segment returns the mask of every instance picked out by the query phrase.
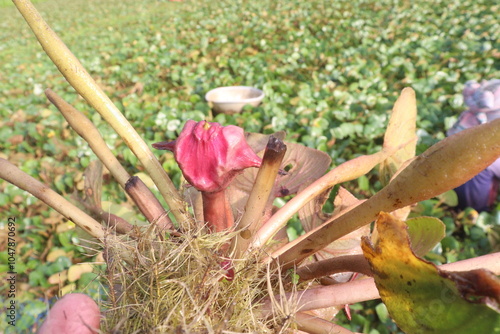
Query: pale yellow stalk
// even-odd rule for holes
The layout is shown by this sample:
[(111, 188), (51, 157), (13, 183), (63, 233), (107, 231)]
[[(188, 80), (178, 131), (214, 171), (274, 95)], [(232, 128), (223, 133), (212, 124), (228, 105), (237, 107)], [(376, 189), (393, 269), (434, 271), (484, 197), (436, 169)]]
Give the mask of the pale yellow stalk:
[(142, 212), (149, 222), (158, 224), (162, 228), (172, 229), (172, 224), (165, 210), (152, 192), (144, 184), (138, 177), (131, 177), (112, 153), (104, 141), (94, 124), (85, 116), (51, 90), (47, 89), (45, 93), (49, 100), (55, 105), (65, 118), (73, 129), (87, 142), (92, 150), (106, 167), (122, 187), (134, 201), (141, 212)]
[(362, 156), (346, 162), (338, 166), (317, 180), (308, 187), (302, 191), (289, 201), (264, 224), (255, 234), (249, 247), (249, 251), (260, 248), (280, 229), (285, 226), (289, 219), (296, 213), (306, 204), (321, 194), (326, 190), (340, 183), (352, 180), (364, 175), (389, 156), (393, 152), (382, 151), (372, 155)]
[(98, 222), (44, 184), (25, 173), (8, 161), (0, 157), (0, 178), (1, 178), (28, 192), (48, 205), (81, 228), (92, 236), (101, 240), (105, 237), (105, 232), (103, 228)]
[(240, 231), (235, 240), (235, 257), (238, 258), (247, 248), (250, 242), (251, 238), (255, 233), (257, 228), (261, 226), (261, 222), (270, 194), (273, 189), (278, 172), (286, 152), (286, 147), (283, 142), (276, 138), (271, 136), (263, 157), (262, 165), (259, 169), (255, 182), (246, 204), (244, 214), (237, 227)]
[(157, 186), (176, 218), (181, 223), (189, 219), (185, 211), (184, 203), (172, 182), (148, 146), (99, 86), (84, 68), (78, 60), (43, 19), (32, 3), (28, 0), (12, 0), (33, 31), (44, 50), (67, 80), (84, 99), (99, 112), (106, 121), (111, 125), (141, 162)]
[(415, 93), (412, 88), (407, 87), (403, 89), (394, 106), (384, 139), (383, 151), (370, 155), (362, 156), (343, 163), (316, 181), (291, 200), (274, 215), (266, 223), (257, 233), (251, 243), (250, 249), (259, 248), (267, 242), (279, 229), (283, 227), (290, 218), (301, 208), (310, 201), (328, 189), (338, 184), (355, 179), (367, 173), (377, 165), (381, 163), (386, 164), (395, 170), (406, 160), (414, 156), (415, 152), (416, 139), (415, 130), (415, 123), (417, 111)]
[(125, 185), (131, 176), (123, 167), (108, 147), (95, 126), (88, 118), (65, 101), (50, 89), (46, 89), (45, 93), (47, 97), (58, 109), (68, 122), (71, 127), (87, 142), (92, 150), (103, 164), (110, 172), (123, 189)]

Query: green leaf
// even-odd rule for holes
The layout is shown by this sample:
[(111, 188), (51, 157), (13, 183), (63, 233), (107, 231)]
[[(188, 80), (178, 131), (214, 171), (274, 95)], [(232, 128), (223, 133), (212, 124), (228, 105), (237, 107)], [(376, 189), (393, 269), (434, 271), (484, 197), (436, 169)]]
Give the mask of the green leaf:
[(450, 190), (438, 196), (439, 199), (445, 204), (451, 207), (457, 206), (458, 204), (458, 197), (455, 191), (454, 190)]
[(433, 217), (416, 217), (406, 221), (408, 228), (408, 232), (411, 242), (411, 250), (418, 256), (423, 256), (437, 245), (445, 236), (446, 227), (442, 221)]
[(447, 272), (440, 270), (434, 265), (415, 256), (411, 250), (406, 227), (404, 223), (385, 213), (381, 213), (378, 218), (377, 223), (379, 238), (375, 246), (372, 246), (368, 238), (363, 239), (362, 246), (364, 254), (371, 266), (374, 276), (375, 282), (381, 297), (394, 321), (406, 334), (459, 334), (482, 333), (500, 333), (500, 315), (496, 310), (499, 302), (500, 280), (493, 274), (485, 270), (476, 270), (468, 272)]

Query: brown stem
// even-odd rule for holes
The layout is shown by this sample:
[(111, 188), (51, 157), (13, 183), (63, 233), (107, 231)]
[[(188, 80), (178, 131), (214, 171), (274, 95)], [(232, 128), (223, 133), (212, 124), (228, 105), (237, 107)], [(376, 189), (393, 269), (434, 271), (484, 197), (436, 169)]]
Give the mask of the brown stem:
[(251, 249), (258, 249), (267, 243), (279, 229), (286, 225), (289, 219), (305, 205), (328, 189), (340, 183), (349, 181), (367, 173), (379, 163), (383, 161), (392, 154), (395, 149), (391, 151), (384, 150), (371, 155), (361, 156), (346, 162), (338, 166), (317, 180), (290, 200), (263, 225), (257, 232), (253, 238), (249, 247)]
[(210, 232), (218, 232), (227, 231), (234, 226), (234, 220), (231, 207), (226, 195), (225, 190), (220, 190), (222, 191), (209, 193), (210, 192), (202, 192), (203, 205), (203, 209), (204, 219)]
[(5, 159), (0, 158), (0, 178), (1, 178), (26, 191), (41, 200), (80, 227), (92, 236), (102, 240), (105, 236), (105, 232), (101, 225), (90, 216), (68, 201), (44, 184), (25, 173)]
[[(280, 303), (282, 297), (287, 299), (300, 297), (296, 307), (298, 311), (307, 311), (339, 305), (351, 304), (379, 298), (380, 297), (373, 278), (367, 278), (365, 279), (357, 280), (350, 282), (320, 287), (291, 293), (287, 293), (276, 297)], [(271, 314), (273, 302), (269, 297), (264, 299), (261, 308), (262, 314)]]
[(338, 334), (360, 334), (351, 331), (343, 327), (326, 320), (301, 312), (295, 313), (295, 322), (299, 330), (312, 334), (329, 334), (333, 333)]
[(114, 229), (119, 234), (127, 234), (131, 232), (134, 226), (132, 225), (122, 218), (110, 213), (99, 209), (95, 207), (86, 207), (87, 209), (97, 216), (108, 226)]
[(134, 201), (137, 206), (147, 219), (150, 222), (157, 225), (160, 231), (168, 231), (174, 234), (178, 234), (174, 231), (174, 227), (166, 212), (160, 203), (150, 190), (139, 177), (133, 176), (125, 183), (125, 189)]
[(336, 257), (329, 259), (312, 263), (298, 268), (295, 273), (300, 277), (301, 282), (330, 275), (342, 272), (356, 272), (371, 276), (373, 276), (368, 263), (362, 253), (357, 255), (348, 255)]
[[(277, 297), (279, 303), (281, 298), (290, 299), (297, 295), (301, 297), (297, 306), (298, 311), (305, 311), (329, 307), (339, 305), (351, 304), (380, 298), (380, 297), (373, 278), (366, 278), (350, 282), (332, 285), (291, 293), (287, 293)], [(450, 271), (466, 271), (484, 268), (491, 271), (496, 275), (500, 275), (500, 252), (495, 253), (439, 266), (439, 269)], [(277, 301), (272, 301), (269, 297), (264, 299), (260, 310), (262, 315), (268, 315), (272, 310), (272, 305)]]

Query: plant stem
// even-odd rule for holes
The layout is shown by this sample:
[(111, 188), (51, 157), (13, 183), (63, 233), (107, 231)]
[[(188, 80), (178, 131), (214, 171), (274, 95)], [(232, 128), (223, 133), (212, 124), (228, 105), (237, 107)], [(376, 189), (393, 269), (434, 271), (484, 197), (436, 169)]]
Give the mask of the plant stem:
[(331, 334), (333, 333), (338, 334), (362, 334), (353, 332), (343, 327), (326, 320), (320, 318), (312, 315), (301, 312), (295, 313), (295, 322), (299, 330), (304, 331), (311, 334)]
[(164, 209), (161, 204), (150, 190), (138, 176), (131, 176), (125, 185), (125, 190), (130, 197), (132, 198), (139, 209), (151, 224), (156, 224), (161, 232), (168, 230), (170, 234), (176, 235), (175, 229), (167, 213)]
[(286, 152), (286, 146), (282, 141), (275, 137), (271, 136), (266, 147), (261, 166), (259, 169), (255, 182), (245, 207), (245, 211), (241, 220), (237, 227), (240, 231), (235, 240), (235, 257), (239, 257), (247, 248), (250, 242), (250, 238), (254, 235), (261, 222), (269, 197), (274, 186), (275, 180)]
[(393, 152), (382, 151), (372, 155), (361, 156), (346, 162), (338, 166), (317, 180), (308, 187), (299, 193), (289, 201), (264, 224), (257, 232), (251, 242), (249, 250), (260, 248), (281, 228), (286, 224), (288, 220), (306, 204), (321, 194), (326, 190), (340, 183), (354, 179), (365, 174)]
[[(334, 306), (349, 304), (380, 298), (380, 297), (373, 278), (367, 278), (356, 280), (351, 282), (319, 287), (302, 291), (287, 293), (276, 298), (280, 301), (280, 298), (290, 299), (299, 297), (296, 307), (297, 311), (305, 311), (312, 310)], [(263, 302), (261, 308), (262, 314), (269, 314), (272, 310), (272, 302), (267, 297)]]
[(446, 264), (439, 266), (439, 268), (448, 271), (466, 271), (484, 268), (489, 270), (496, 275), (500, 275), (500, 252), (497, 252), (473, 258)]
[(1, 178), (26, 191), (41, 200), (80, 227), (92, 236), (101, 240), (105, 237), (105, 232), (101, 225), (91, 217), (77, 207), (75, 206), (44, 184), (25, 173), (5, 159), (0, 158), (0, 178)]
[(234, 220), (231, 207), (226, 195), (225, 190), (220, 190), (222, 191), (209, 193), (210, 192), (201, 192), (202, 196), (203, 203), (203, 207), (204, 221), (206, 221), (209, 231), (213, 232), (217, 232), (228, 231), (234, 224)]
[(130, 177), (128, 173), (123, 167), (112, 153), (95, 126), (86, 116), (64, 100), (62, 98), (49, 88), (46, 88), (45, 94), (49, 100), (61, 113), (73, 130), (87, 142), (92, 150), (121, 186), (124, 188), (125, 184)]
[[(277, 298), (288, 298), (286, 299), (296, 298), (296, 294), (300, 295), (299, 304), (296, 306), (299, 311), (305, 311), (329, 307), (339, 305), (351, 304), (370, 300), (380, 298), (380, 297), (373, 278), (365, 278), (346, 283), (339, 284), (320, 287), (303, 291), (288, 293)], [(453, 263), (438, 266), (440, 270), (453, 271), (466, 271), (484, 268), (491, 271), (496, 275), (500, 275), (500, 252), (495, 253)], [(261, 309), (262, 314), (269, 314), (272, 310), (272, 301), (267, 297), (263, 302)]]
[(305, 281), (330, 275), (342, 272), (356, 272), (371, 276), (373, 276), (369, 265), (363, 254), (357, 255), (348, 255), (336, 257), (316, 262), (297, 268), (295, 273), (300, 277), (300, 281)]
[(87, 142), (92, 150), (106, 167), (122, 187), (134, 201), (149, 222), (158, 224), (161, 229), (172, 229), (173, 226), (166, 212), (159, 201), (149, 189), (137, 176), (131, 177), (112, 153), (104, 141), (99, 132), (93, 123), (79, 111), (72, 106), (50, 89), (46, 89), (45, 93), (50, 102), (54, 104), (65, 118), (73, 129)]
[(430, 148), (415, 159), (403, 170), (384, 188), (372, 197), (338, 218), (326, 222), (322, 225), (302, 236), (273, 253), (265, 262), (272, 262), (277, 261), (287, 269), (341, 237), (373, 221), (380, 211), (390, 212), (414, 203), (431, 198), (462, 184), (483, 170), (497, 159), (500, 155), (500, 118), (488, 123), (464, 130), (441, 141)]
[(128, 234), (133, 230), (133, 226), (122, 218), (111, 213), (105, 211), (99, 208), (90, 206), (85, 206), (87, 210), (88, 210), (98, 217), (108, 226), (115, 230), (119, 234)]
[(282, 208), (260, 229), (255, 237), (252, 241), (250, 248), (259, 248), (267, 242), (279, 229), (283, 227), (290, 218), (301, 208), (315, 197), (337, 184), (357, 178), (367, 173), (377, 165), (384, 162), (396, 169), (407, 159), (414, 156), (416, 143), (415, 124), (417, 110), (416, 106), (415, 91), (411, 88), (403, 89), (394, 106), (384, 139), (384, 145), (382, 151), (372, 155), (358, 157), (340, 165), (316, 181), (297, 195)]
[(141, 137), (84, 68), (78, 60), (43, 19), (32, 3), (28, 0), (12, 0), (32, 30), (45, 51), (59, 70), (75, 90), (92, 106), (96, 109), (121, 137), (143, 165), (155, 183), (177, 220), (181, 223), (190, 219), (184, 208), (184, 203), (172, 182), (148, 146)]

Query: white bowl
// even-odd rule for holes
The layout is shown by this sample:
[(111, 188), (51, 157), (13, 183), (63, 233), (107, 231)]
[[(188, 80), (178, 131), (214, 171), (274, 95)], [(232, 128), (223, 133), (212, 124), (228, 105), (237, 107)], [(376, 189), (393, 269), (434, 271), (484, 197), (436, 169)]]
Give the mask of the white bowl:
[(227, 87), (221, 87), (211, 90), (205, 94), (205, 98), (215, 113), (235, 114), (241, 112), (245, 105), (250, 105), (254, 107), (259, 105), (264, 97), (264, 92), (254, 87), (242, 86), (231, 86)]

